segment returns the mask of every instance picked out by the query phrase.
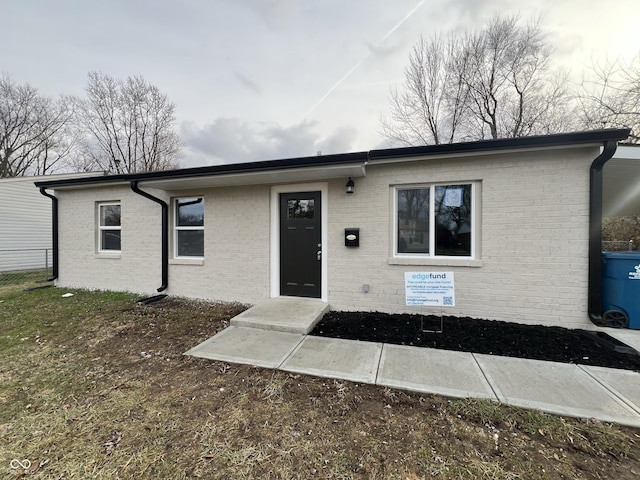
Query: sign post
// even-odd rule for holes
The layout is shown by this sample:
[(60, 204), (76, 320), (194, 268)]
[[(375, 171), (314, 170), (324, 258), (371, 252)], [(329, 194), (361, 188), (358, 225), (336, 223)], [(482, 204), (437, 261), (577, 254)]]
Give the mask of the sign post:
[[(455, 306), (455, 299), (454, 276), (454, 272), (405, 272), (405, 287), (406, 305), (411, 306), (441, 306), (440, 331), (433, 330), (431, 331), (441, 333), (443, 329), (443, 322), (442, 307)], [(422, 328), (423, 332), (432, 330), (425, 330), (423, 323)]]

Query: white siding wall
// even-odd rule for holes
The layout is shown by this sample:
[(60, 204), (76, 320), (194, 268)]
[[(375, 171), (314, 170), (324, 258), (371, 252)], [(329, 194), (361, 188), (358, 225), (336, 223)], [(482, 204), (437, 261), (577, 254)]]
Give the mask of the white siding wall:
[(22, 270), (40, 268), (45, 268), (45, 249), (51, 248), (51, 200), (41, 195), (34, 185), (34, 177), (26, 177), (0, 180), (0, 271)]
[[(348, 196), (344, 191), (345, 178), (328, 182), (328, 243), (324, 250), (328, 264), (328, 297), (331, 308), (344, 310), (417, 311), (404, 306), (404, 271), (455, 271), (456, 307), (444, 309), (445, 314), (531, 323), (584, 327), (591, 325), (587, 317), (588, 191), (589, 165), (598, 154), (598, 148), (576, 148), (532, 153), (516, 153), (367, 166), (367, 177), (356, 179), (356, 193)], [(160, 247), (160, 206), (122, 187), (60, 192), (60, 285), (133, 291), (152, 295), (161, 282)], [(205, 258), (201, 265), (171, 263), (169, 273), (169, 294), (252, 303), (270, 297), (270, 230), (273, 223), (269, 216), (270, 186), (250, 186), (182, 192), (148, 191), (160, 197), (203, 195), (205, 199)], [(403, 184), (478, 181), (481, 188), (478, 210), (478, 266), (444, 265), (396, 265), (391, 262), (391, 186)], [(119, 259), (104, 259), (96, 253), (96, 201), (120, 200), (122, 204), (122, 253)], [(360, 248), (345, 248), (343, 229), (349, 227), (360, 227)], [(371, 285), (369, 293), (361, 291), (364, 283)], [(440, 313), (427, 308), (424, 313)]]
[(56, 175), (50, 176), (23, 177), (0, 179), (0, 272), (7, 271), (38, 269), (45, 267), (46, 252), (49, 248), (48, 264), (51, 269), (52, 227), (52, 201), (47, 197), (43, 196), (33, 183), (37, 181), (96, 176), (97, 172), (88, 173)]

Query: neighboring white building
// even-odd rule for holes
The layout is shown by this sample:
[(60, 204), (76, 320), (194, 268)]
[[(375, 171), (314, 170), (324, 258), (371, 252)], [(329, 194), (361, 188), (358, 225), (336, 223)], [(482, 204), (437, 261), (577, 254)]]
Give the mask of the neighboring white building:
[[(570, 327), (587, 327), (600, 320), (601, 292), (600, 228), (602, 204), (602, 168), (628, 130), (604, 130), (566, 134), (384, 150), (116, 176), (42, 181), (37, 185), (55, 192), (59, 209), (59, 286), (133, 291), (151, 296), (156, 290), (175, 295), (249, 303), (280, 296), (307, 296), (329, 302), (331, 309), (431, 313)], [(406, 306), (404, 272), (454, 272), (456, 306), (415, 308)], [(355, 193), (346, 193), (346, 183), (355, 183)]]
[[(47, 254), (51, 256), (52, 240), (52, 210), (51, 201), (40, 193), (33, 183), (37, 181), (71, 179), (90, 177), (95, 177), (98, 173), (92, 173), (70, 174), (0, 179), (0, 272), (36, 269), (44, 268)], [(49, 257), (49, 264), (53, 261)]]

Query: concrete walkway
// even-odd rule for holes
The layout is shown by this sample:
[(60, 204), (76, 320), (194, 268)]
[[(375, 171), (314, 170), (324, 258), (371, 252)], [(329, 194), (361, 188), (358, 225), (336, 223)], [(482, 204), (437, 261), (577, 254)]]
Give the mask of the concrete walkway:
[[(293, 333), (286, 325), (280, 327), (285, 331), (273, 330), (273, 323), (267, 323), (269, 329), (240, 326), (232, 321), (231, 326), (187, 352), (188, 355), (233, 363), (248, 364), (291, 372), (379, 385), (408, 390), (416, 392), (462, 398), (467, 397), (492, 399), (506, 404), (568, 416), (590, 418), (640, 428), (640, 373), (624, 370), (416, 347), (309, 336), (307, 328), (305, 333)], [(640, 332), (608, 330), (609, 334), (637, 349), (640, 344)], [(289, 314), (295, 311), (295, 299), (283, 306)], [(323, 308), (318, 301), (315, 308)], [(300, 317), (295, 322), (300, 327)]]

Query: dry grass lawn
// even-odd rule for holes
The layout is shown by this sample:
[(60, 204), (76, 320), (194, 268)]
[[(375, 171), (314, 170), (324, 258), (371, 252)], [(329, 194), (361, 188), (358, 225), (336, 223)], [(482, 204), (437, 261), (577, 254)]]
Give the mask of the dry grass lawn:
[(26, 292), (15, 286), (0, 289), (0, 476), (6, 478), (76, 479), (215, 478), (308, 479), (515, 479), (598, 478), (637, 479), (640, 475), (640, 432), (610, 424), (558, 417), (477, 400), (456, 400), (389, 389), (185, 357), (182, 353), (224, 328), (230, 318), (244, 309), (242, 305), (170, 299), (151, 305), (135, 304), (136, 297), (124, 293), (72, 291), (73, 297), (61, 297), (67, 291), (53, 288)]

